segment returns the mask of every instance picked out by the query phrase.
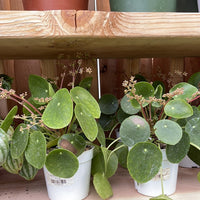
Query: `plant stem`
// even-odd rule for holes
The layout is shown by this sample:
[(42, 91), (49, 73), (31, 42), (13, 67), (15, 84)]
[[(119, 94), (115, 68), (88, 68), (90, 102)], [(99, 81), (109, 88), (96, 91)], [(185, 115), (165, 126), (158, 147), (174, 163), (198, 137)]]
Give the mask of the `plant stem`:
[(193, 99), (188, 101), (188, 103), (190, 103), (198, 99), (199, 97), (200, 99), (200, 95), (198, 96)]
[[(20, 99), (21, 101), (26, 103), (31, 107), (41, 116), (42, 116), (41, 112), (34, 106), (28, 101), (24, 98), (22, 98), (19, 96), (15, 94), (12, 94), (12, 96), (14, 96), (16, 98)], [(22, 102), (21, 105), (25, 107), (25, 106)], [(26, 109), (27, 109), (27, 108), (26, 107)], [(29, 112), (30, 112), (30, 111), (29, 110)], [(32, 113), (32, 112), (31, 111), (31, 113)]]
[(69, 126), (68, 127), (67, 133), (70, 133), (72, 126), (76, 120), (76, 116), (74, 115), (72, 120)]
[(152, 120), (151, 109), (151, 103), (149, 103), (149, 110), (150, 122)]
[[(127, 146), (123, 144), (121, 145), (112, 151), (111, 152), (108, 157), (106, 163), (108, 163), (110, 158), (114, 152), (118, 150), (123, 147), (125, 147)], [(107, 167), (107, 164), (106, 165)]]
[[(161, 175), (160, 173), (161, 179), (161, 185), (162, 195), (164, 195), (164, 191), (163, 180), (163, 168), (161, 163), (160, 171)], [(158, 144), (159, 149), (162, 150), (160, 148), (160, 144)]]
[(119, 122), (115, 124), (111, 130), (108, 137), (110, 138), (112, 133), (114, 130), (120, 123)]
[(108, 149), (115, 143), (121, 139), (120, 137), (116, 139), (106, 148)]
[(48, 142), (46, 146), (48, 147), (46, 148), (50, 148), (57, 145), (58, 141), (58, 138), (54, 140)]
[(162, 195), (164, 195), (164, 191), (163, 180), (163, 170), (162, 165), (160, 169), (161, 177), (161, 183)]
[(142, 114), (146, 121), (148, 121), (147, 118), (147, 116), (146, 115), (143, 107), (141, 103), (140, 105), (141, 107)]

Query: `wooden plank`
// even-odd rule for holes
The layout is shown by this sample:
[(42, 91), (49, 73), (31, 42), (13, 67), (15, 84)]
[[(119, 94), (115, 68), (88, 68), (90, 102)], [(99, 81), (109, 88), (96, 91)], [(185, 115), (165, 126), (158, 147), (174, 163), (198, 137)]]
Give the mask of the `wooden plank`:
[[(49, 200), (47, 193), (44, 177), (43, 171), (41, 169), (33, 181), (26, 181), (21, 177), (17, 175), (9, 173), (2, 168), (0, 170), (1, 177), (0, 182), (1, 185), (0, 190), (1, 199), (4, 200), (10, 199), (21, 200), (37, 200), (35, 199)], [(110, 182), (113, 190), (113, 195), (109, 200), (145, 200), (149, 199), (149, 197), (139, 194), (135, 189), (133, 180), (128, 173), (128, 169), (119, 168), (113, 177), (110, 178)], [(179, 172), (178, 176), (176, 192), (169, 197), (178, 200), (187, 200), (191, 199), (196, 200), (200, 199), (199, 183), (197, 179), (197, 175), (200, 169), (191, 168), (193, 169), (185, 168), (179, 168)], [(96, 192), (93, 186), (91, 182), (91, 185), (89, 195), (84, 200), (101, 200), (101, 199)]]
[(87, 35), (89, 41), (85, 50), (92, 51), (95, 45), (93, 52), (103, 57), (143, 57), (163, 57), (167, 55), (174, 57), (187, 55), (191, 54), (195, 56), (199, 55), (199, 48), (197, 45), (200, 41), (200, 30), (199, 26), (200, 20), (200, 14), (166, 13), (145, 13), (101, 12), (93, 12), (87, 13), (88, 17), (84, 11), (79, 11), (77, 14), (77, 28), (76, 30), (78, 34)]
[(66, 58), (73, 57), (76, 52), (81, 52), (92, 57), (109, 58), (158, 57), (166, 57), (166, 55), (174, 57), (193, 56), (200, 56), (200, 15), (192, 13), (138, 13), (108, 12), (98, 11), (99, 12), (90, 11), (11, 11), (0, 12), (0, 51), (1, 53), (0, 58), (48, 58), (52, 59), (61, 57)]

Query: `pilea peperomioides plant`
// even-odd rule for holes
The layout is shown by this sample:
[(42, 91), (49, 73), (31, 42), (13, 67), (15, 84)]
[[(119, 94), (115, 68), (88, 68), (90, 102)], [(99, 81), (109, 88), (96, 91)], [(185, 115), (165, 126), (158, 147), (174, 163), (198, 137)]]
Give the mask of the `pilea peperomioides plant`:
[[(18, 95), (12, 90), (7, 90), (0, 86), (0, 98), (7, 98), (15, 101), (23, 106), (23, 116), (16, 115), (17, 111), (17, 105), (12, 109), (1, 124), (0, 129), (0, 147), (2, 150), (3, 157), (1, 156), (0, 164), (7, 170), (12, 173), (18, 173), (26, 179), (28, 180), (33, 179), (39, 169), (40, 169), (45, 165), (49, 172), (56, 176), (64, 178), (72, 177), (76, 172), (79, 165), (77, 157), (84, 151), (93, 146), (92, 142), (98, 137), (98, 127), (96, 119), (100, 117), (100, 109), (98, 104), (94, 97), (84, 88), (80, 86), (74, 86), (74, 76), (72, 83), (72, 89), (61, 88), (54, 90), (52, 84), (42, 77), (35, 75), (30, 75), (29, 80), (29, 87), (31, 94), (30, 98), (26, 100), (26, 95)], [(15, 117), (23, 121), (22, 123), (17, 126), (13, 134), (9, 136), (7, 132)], [(86, 79), (90, 81), (83, 84), (89, 86), (91, 79)], [(77, 74), (75, 70), (72, 74)]]
[[(120, 127), (120, 137), (122, 142), (130, 148), (127, 159), (127, 164), (128, 170), (133, 179), (140, 183), (145, 183), (155, 177), (161, 168), (162, 160), (162, 154), (161, 149), (166, 149), (166, 154), (169, 161), (173, 163), (179, 163), (189, 151), (190, 144), (194, 145), (200, 148), (200, 144), (198, 142), (200, 138), (200, 135), (196, 133), (194, 129), (197, 128), (196, 118), (193, 118), (193, 109), (190, 103), (200, 97), (200, 94), (197, 88), (187, 83), (183, 82), (176, 85), (170, 89), (169, 93), (163, 94), (163, 90), (161, 85), (158, 85), (155, 90), (151, 83), (145, 82), (138, 82), (134, 80), (134, 77), (131, 77), (130, 81), (124, 81), (123, 84), (126, 94), (121, 101), (121, 106), (124, 111), (132, 115), (123, 121)], [(167, 199), (169, 198), (163, 194), (159, 198)], [(185, 125), (181, 124), (182, 119), (187, 120)], [(131, 106), (134, 109), (130, 109)]]

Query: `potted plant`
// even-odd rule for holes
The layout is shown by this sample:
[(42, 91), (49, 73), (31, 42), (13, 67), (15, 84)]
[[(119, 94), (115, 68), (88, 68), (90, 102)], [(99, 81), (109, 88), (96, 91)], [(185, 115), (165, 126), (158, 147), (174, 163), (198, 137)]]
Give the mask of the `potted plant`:
[[(96, 119), (100, 117), (100, 109), (98, 103), (90, 93), (84, 88), (80, 86), (75, 86), (75, 79), (77, 74), (82, 72), (80, 61), (73, 63), (69, 72), (72, 76), (71, 89), (62, 88), (64, 78), (63, 74), (60, 86), (56, 89), (54, 84), (39, 76), (34, 75), (30, 75), (29, 80), (29, 86), (31, 95), (30, 99), (26, 99), (26, 94), (17, 95), (14, 90), (6, 90), (0, 86), (0, 94), (1, 98), (8, 98), (15, 101), (23, 106), (23, 116), (16, 115), (17, 111), (17, 105), (12, 109), (1, 124), (0, 129), (0, 147), (2, 150), (0, 164), (9, 172), (20, 175), (28, 180), (33, 179), (39, 169), (44, 168), (45, 177), (46, 181), (49, 198), (53, 200), (72, 199), (83, 199), (88, 195), (90, 179), (91, 162), (93, 155), (94, 146), (93, 141), (98, 137), (98, 127)], [(8, 129), (12, 123), (14, 118), (16, 118), (23, 121), (16, 127), (12, 135), (7, 134)], [(87, 81), (81, 81), (80, 85), (91, 85)], [(90, 67), (85, 70), (91, 72)]]
[(131, 12), (176, 12), (176, 5), (177, 1), (175, 0), (139, 0), (141, 1), (135, 0), (125, 0), (127, 1), (119, 0), (110, 0), (110, 6), (112, 11)]
[[(200, 153), (198, 149), (192, 145), (191, 145), (187, 156), (181, 161), (179, 165), (182, 167), (192, 168), (197, 167), (199, 167), (200, 163)], [(199, 90), (200, 74), (200, 72), (196, 72), (189, 77), (188, 82), (189, 83), (194, 86)], [(193, 109), (194, 113), (192, 117), (188, 118), (187, 121), (193, 119), (191, 118), (196, 118), (200, 117), (200, 113), (199, 100), (193, 102)], [(185, 125), (186, 124), (186, 120), (183, 124)]]
[[(187, 119), (193, 115), (192, 105), (188, 104), (199, 97), (199, 93), (196, 87), (184, 82), (178, 84), (170, 89), (169, 93), (163, 94), (161, 85), (158, 85), (155, 90), (151, 83), (145, 82), (136, 82), (133, 77), (128, 81), (124, 81), (125, 90), (126, 96), (122, 98), (128, 98), (132, 106), (136, 109), (140, 109), (140, 111), (135, 113), (123, 121), (120, 127), (120, 138), (123, 143), (128, 146), (130, 150), (127, 159), (127, 167), (130, 174), (135, 181), (136, 189), (141, 193), (150, 196), (155, 196), (162, 194), (161, 196), (151, 199), (170, 199), (164, 194), (169, 195), (175, 192), (175, 188), (166, 188), (172, 186), (176, 186), (177, 171), (172, 173), (173, 167), (176, 171), (178, 168), (178, 164), (187, 154), (189, 150), (190, 144), (196, 147), (200, 148), (199, 140), (200, 134), (196, 134), (198, 128), (199, 118), (194, 118), (188, 121), (185, 125), (185, 127), (181, 125), (181, 119)], [(121, 100), (121, 104), (126, 107)]]
[(68, 0), (58, 0), (60, 1), (54, 0), (23, 0), (23, 5), (25, 10), (87, 10), (88, 8), (88, 0), (72, 0), (74, 1)]

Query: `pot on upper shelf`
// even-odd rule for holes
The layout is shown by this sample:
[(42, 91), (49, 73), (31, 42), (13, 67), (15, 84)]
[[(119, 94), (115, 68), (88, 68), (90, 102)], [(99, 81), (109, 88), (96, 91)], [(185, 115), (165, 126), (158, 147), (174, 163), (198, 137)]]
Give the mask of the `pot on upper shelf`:
[(127, 1), (121, 0), (110, 0), (110, 6), (112, 11), (131, 12), (176, 12), (176, 6), (177, 0), (139, 0), (141, 1), (135, 0), (125, 0)]
[(24, 11), (25, 10), (87, 10), (88, 8), (88, 0), (23, 0)]

